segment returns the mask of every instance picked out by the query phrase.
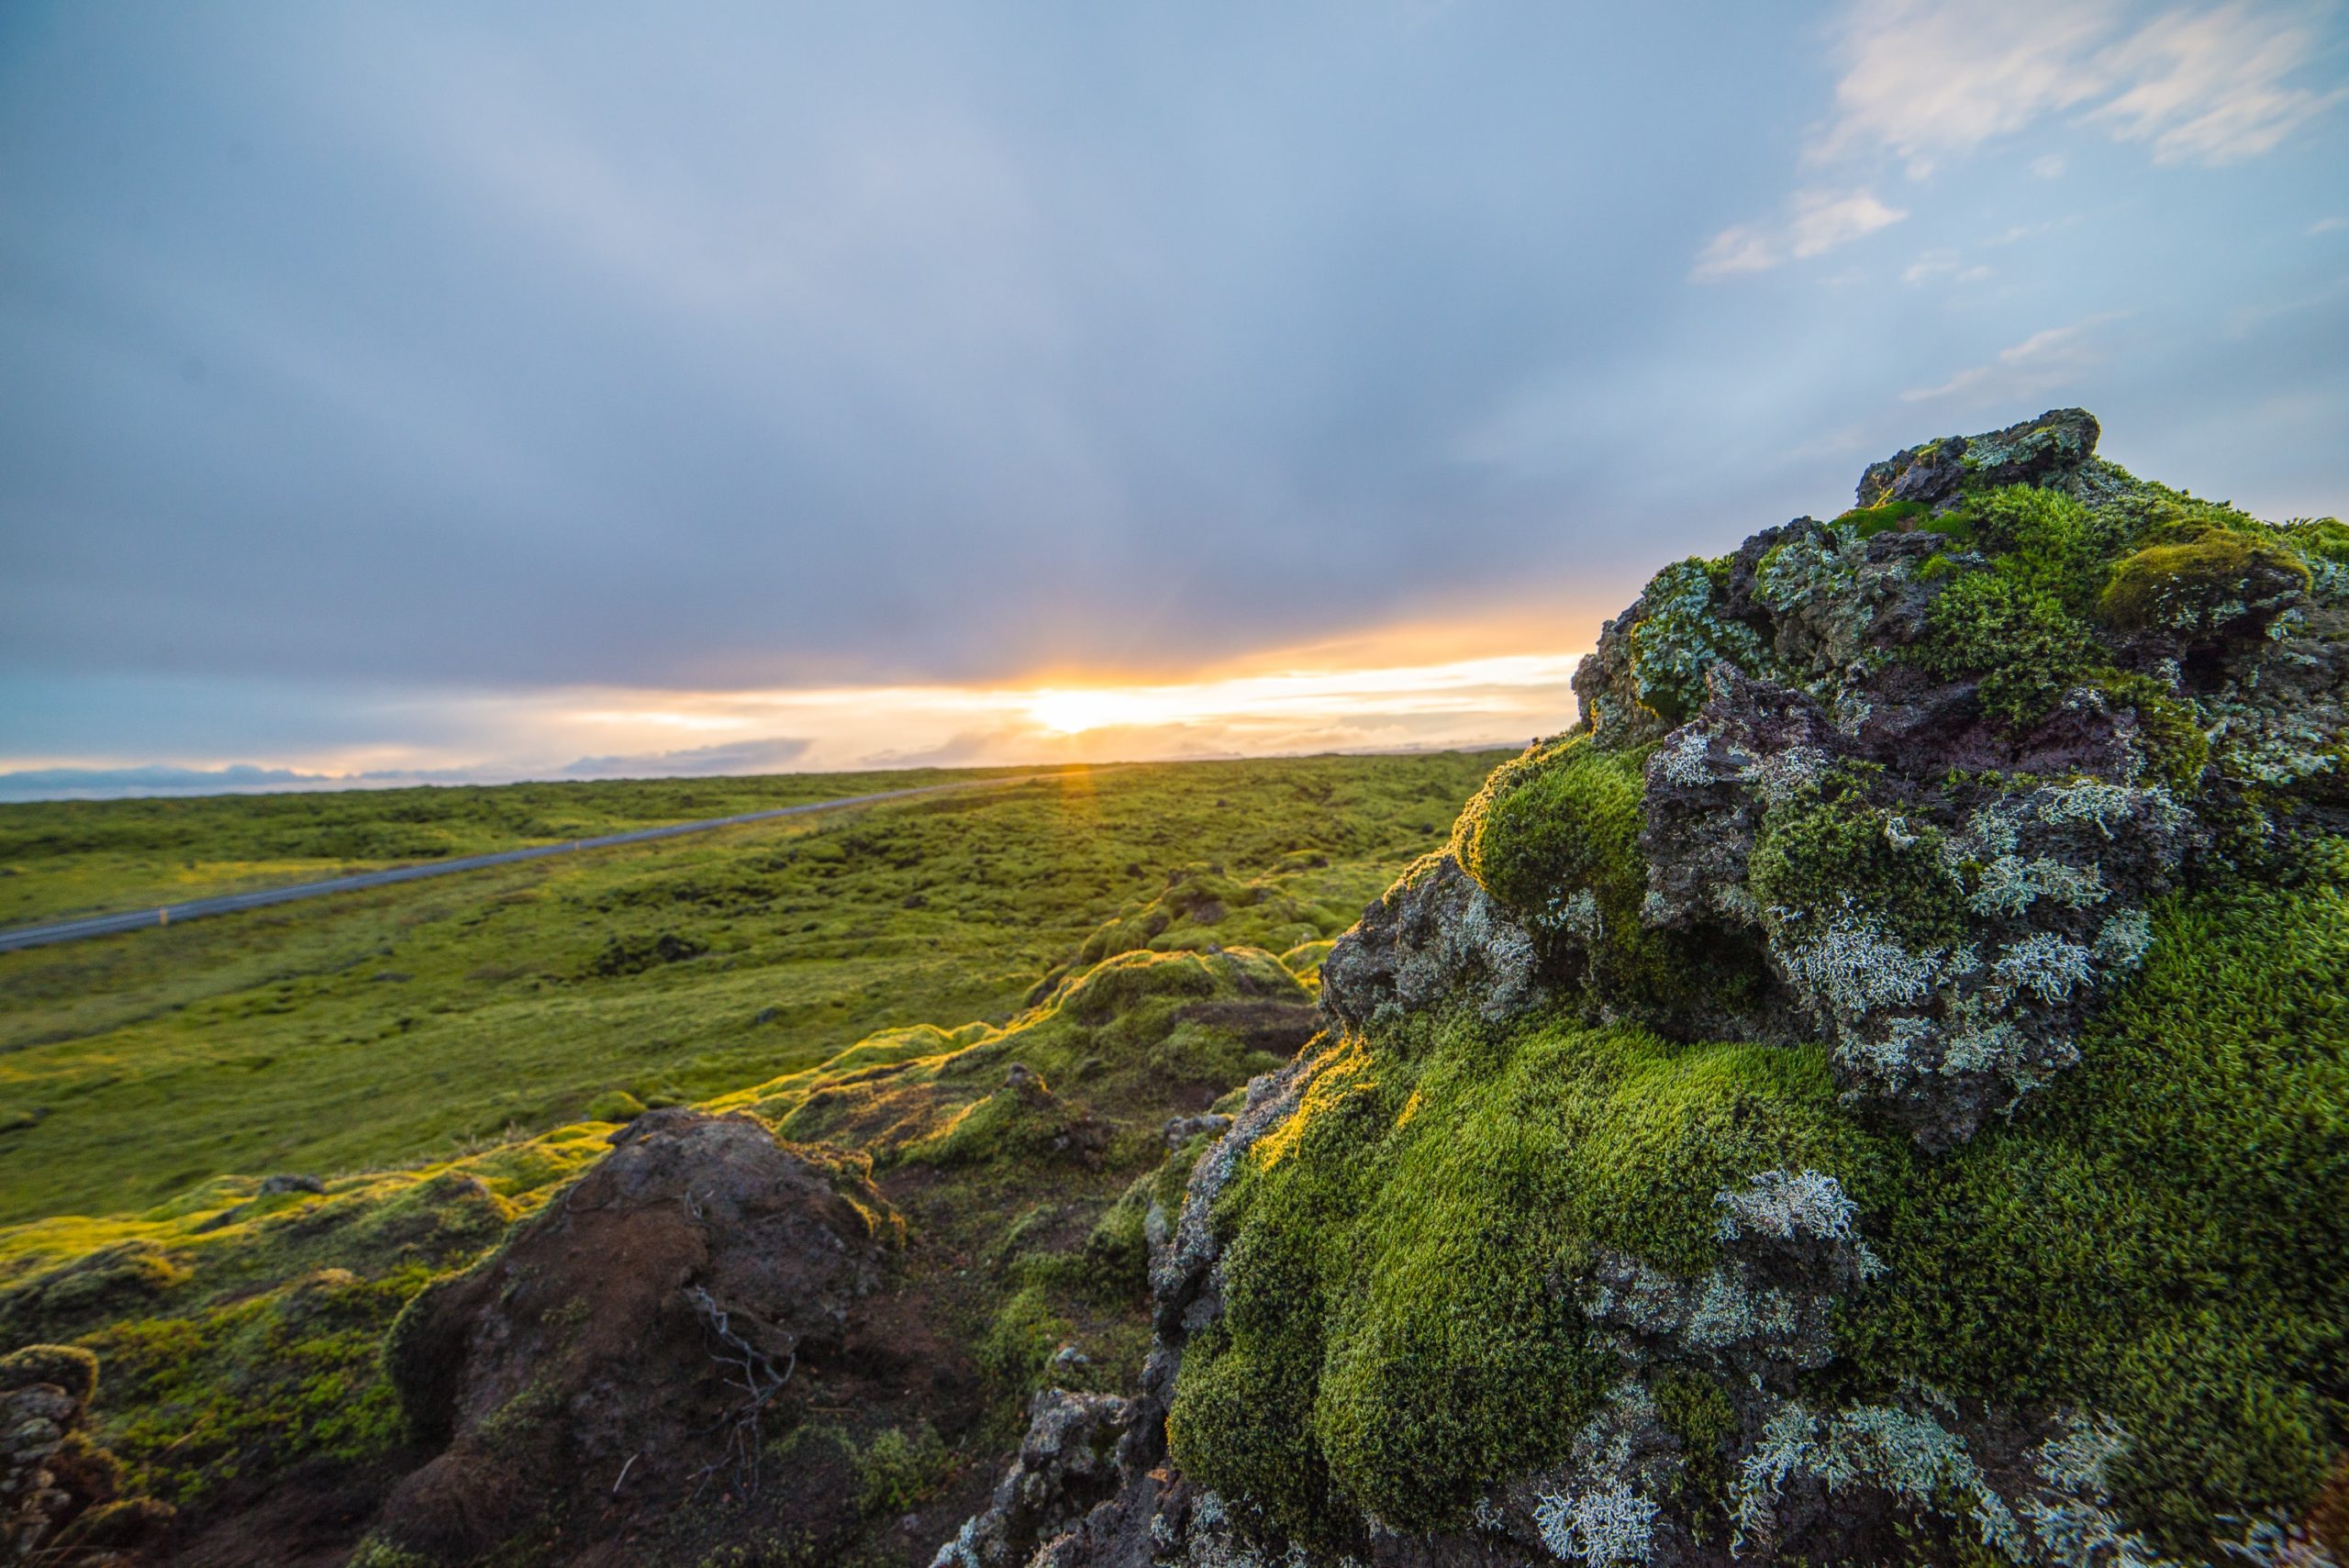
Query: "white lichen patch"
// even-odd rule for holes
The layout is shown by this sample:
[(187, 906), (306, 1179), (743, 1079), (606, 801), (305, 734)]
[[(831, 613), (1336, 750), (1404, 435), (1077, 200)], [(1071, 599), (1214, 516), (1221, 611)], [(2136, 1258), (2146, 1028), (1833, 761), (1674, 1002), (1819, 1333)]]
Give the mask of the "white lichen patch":
[(1709, 760), (1710, 742), (1706, 731), (1699, 727), (1690, 726), (1676, 732), (1658, 751), (1654, 764), (1659, 773), (1672, 784), (1693, 786), (1715, 783), (1715, 775)]
[(1885, 1405), (1856, 1405), (1821, 1418), (1798, 1402), (1789, 1402), (1774, 1414), (1742, 1463), (1732, 1494), (1737, 1533), (1733, 1551), (1754, 1535), (1767, 1536), (1775, 1522), (1775, 1504), (1790, 1479), (1817, 1476), (1831, 1489), (1871, 1485), (1920, 1508), (1962, 1508), (1984, 1542), (2021, 1561), (2030, 1556), (2029, 1542), (2011, 1508), (1993, 1488), (1962, 1440), (1929, 1414)]
[(2014, 854), (2003, 854), (1984, 867), (1968, 902), (1975, 913), (1992, 916), (2020, 917), (2042, 897), (2075, 909), (2101, 902), (2109, 895), (2099, 867), (2092, 864), (2084, 868), (2044, 856), (2027, 861)]
[(1584, 1563), (1589, 1568), (1608, 1568), (1611, 1564), (1645, 1562), (1653, 1550), (1653, 1524), (1660, 1505), (1624, 1485), (1607, 1491), (1571, 1495), (1542, 1494), (1535, 1513), (1535, 1521), (1544, 1544), (1558, 1559)]
[(1863, 1030), (1847, 1033), (1838, 1043), (1835, 1055), (1841, 1062), (1864, 1069), (1887, 1084), (1898, 1087), (1911, 1079), (1918, 1070), (1918, 1059), (1938, 1033), (1932, 1019), (1910, 1016), (1897, 1016), (1877, 1021), (1873, 1033)]
[(1714, 1204), (1722, 1211), (1716, 1228), (1717, 1240), (1737, 1240), (1747, 1229), (1783, 1240), (1808, 1238), (1847, 1242), (1857, 1239), (1853, 1220), (1858, 1207), (1834, 1176), (1811, 1168), (1798, 1172), (1765, 1171), (1753, 1175), (1743, 1192), (1718, 1192)]
[(1569, 932), (1586, 945), (1596, 945), (1604, 936), (1604, 919), (1594, 892), (1585, 887), (1564, 897), (1553, 897), (1541, 917), (1541, 924), (1551, 929)]
[(1687, 1307), (1687, 1316), (1677, 1325), (1678, 1338), (1690, 1348), (1717, 1351), (1757, 1341), (1787, 1339), (1800, 1333), (1798, 1304), (1790, 1293), (1774, 1286), (1753, 1289), (1725, 1270), (1709, 1271)]
[(2040, 932), (2007, 947), (1992, 966), (1993, 973), (2008, 987), (2027, 991), (2043, 1002), (2052, 1004), (2068, 1000), (2075, 987), (2091, 982), (2094, 973), (2092, 950), (2051, 932)]
[(2038, 791), (2034, 800), (2041, 821), (2054, 827), (2084, 822), (2093, 824), (2104, 838), (2112, 839), (2115, 823), (2124, 823), (2140, 812), (2147, 813), (2155, 824), (2165, 829), (2175, 825), (2181, 812), (2166, 790), (2160, 786), (2143, 787), (2084, 779)]
[[(1929, 994), (1944, 961), (1940, 950), (1913, 954), (1872, 922), (1845, 915), (1831, 921), (1817, 940), (1787, 951), (1783, 959), (1790, 979), (1823, 1000), (1837, 1013), (1854, 1018), (1877, 1008), (1912, 1005)], [(1773, 910), (1782, 920), (1793, 912)]]
[(2058, 1568), (2176, 1568), (2139, 1533), (2128, 1529), (2111, 1510), (2108, 1467), (2128, 1447), (2128, 1434), (2109, 1418), (2091, 1418), (2069, 1410), (2059, 1413), (2056, 1430), (2032, 1452), (2032, 1471), (2043, 1490), (2021, 1499), (2019, 1507), (2038, 1540), (2042, 1560)]
[(1970, 1010), (1958, 1028), (1944, 1038), (1940, 1072), (1951, 1075), (2009, 1069), (2021, 1061), (2026, 1053), (2027, 1042), (2018, 1029), (2005, 1018), (1981, 1017), (1977, 1011)]
[(2240, 1540), (2222, 1542), (2226, 1553), (2251, 1562), (2261, 1568), (2342, 1568), (2332, 1553), (2306, 1527), (2282, 1518), (2267, 1518), (2243, 1522), (2243, 1533)]
[(2154, 941), (2150, 918), (2143, 909), (2129, 909), (2107, 918), (2099, 929), (2092, 949), (2096, 961), (2110, 970), (2124, 972), (2138, 968)]
[(1751, 766), (1748, 773), (1754, 788), (1767, 805), (1782, 804), (1815, 785), (1834, 762), (1826, 751), (1814, 747), (1798, 746), (1764, 757)]

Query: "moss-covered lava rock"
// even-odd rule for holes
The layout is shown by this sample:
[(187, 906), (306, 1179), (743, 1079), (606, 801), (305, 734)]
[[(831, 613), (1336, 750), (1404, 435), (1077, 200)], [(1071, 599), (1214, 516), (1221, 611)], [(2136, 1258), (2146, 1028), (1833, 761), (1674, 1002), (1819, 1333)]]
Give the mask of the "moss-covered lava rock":
[(2096, 421), (2065, 409), (1992, 434), (1925, 443), (1867, 471), (1854, 513), (1765, 530), (1731, 553), (1661, 573), (1577, 673), (1585, 724), (1497, 771), (1441, 854), (1412, 869), (1327, 956), (1320, 998), (1331, 1032), (1250, 1093), (1193, 1173), (1179, 1218), (1150, 1234), (1157, 1340), (1122, 1449), (1126, 1485), (1039, 1557), (1062, 1568), (1146, 1563), (1936, 1562), (2074, 1568), (2339, 1561), (2349, 1466), (2349, 853), (2348, 532), (2331, 520), (2277, 526), (2147, 483), (2094, 457)]

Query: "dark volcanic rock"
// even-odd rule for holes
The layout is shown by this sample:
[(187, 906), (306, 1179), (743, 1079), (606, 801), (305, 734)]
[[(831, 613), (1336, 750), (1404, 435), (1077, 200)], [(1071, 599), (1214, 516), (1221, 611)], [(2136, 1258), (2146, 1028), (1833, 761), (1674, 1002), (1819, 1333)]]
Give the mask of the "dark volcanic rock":
[(761, 1410), (801, 1363), (840, 1351), (855, 1306), (881, 1279), (887, 1206), (861, 1171), (781, 1143), (756, 1119), (671, 1108), (647, 1114), (614, 1135), (615, 1151), (521, 1226), (504, 1248), (472, 1271), (429, 1288), (403, 1313), (386, 1350), (387, 1366), (415, 1426), (449, 1440), (440, 1455), (402, 1482), (383, 1512), (378, 1530), (395, 1548), (462, 1561), (491, 1549), (530, 1519), (582, 1503), (756, 1486)]
[(97, 1361), (86, 1349), (34, 1344), (0, 1357), (0, 1564), (53, 1565), (57, 1568), (140, 1568), (167, 1544), (174, 1510), (147, 1498), (117, 1498), (118, 1470), (111, 1455), (92, 1444), (83, 1429), (97, 1381)]
[(1117, 1459), (1118, 1445), (1135, 1411), (1134, 1402), (1115, 1396), (1046, 1389), (1031, 1399), (1029, 1429), (1015, 1459), (996, 1489), (987, 1510), (965, 1522), (956, 1538), (941, 1548), (931, 1568), (1022, 1568), (1040, 1543), (1062, 1534), (1118, 1490), (1120, 1475)]
[(1906, 501), (1938, 506), (1954, 500), (1969, 482), (1991, 485), (2020, 484), (2055, 487), (2072, 479), (2093, 456), (2101, 431), (2097, 419), (2084, 409), (2059, 409), (2000, 430), (1973, 437), (1950, 437), (1908, 449), (1885, 461), (1867, 466), (1856, 489), (1857, 503), (1862, 508)]
[[(1148, 1217), (1154, 1340), (1137, 1396), (1116, 1413), (1119, 1486), (1080, 1518), (1068, 1501), (1101, 1487), (1040, 1480), (1035, 1527), (1003, 1528), (1024, 1463), (938, 1562), (1057, 1568), (1216, 1568), (1330, 1561), (1391, 1568), (1559, 1562), (1665, 1568), (1759, 1562), (1998, 1561), (2078, 1568), (2242, 1558), (2280, 1565), (2333, 1561), (2349, 1469), (2332, 1434), (2299, 1481), (2213, 1472), (2211, 1497), (2295, 1496), (2299, 1513), (2222, 1514), (2230, 1536), (2189, 1558), (2149, 1535), (2143, 1487), (2200, 1485), (2195, 1438), (2124, 1429), (2091, 1375), (2031, 1387), (2007, 1369), (2086, 1331), (2044, 1311), (2048, 1270), (1977, 1280), (1936, 1268), (1977, 1229), (2048, 1228), (2079, 1251), (2075, 1295), (2087, 1310), (2142, 1228), (2083, 1202), (2087, 1190), (2144, 1179), (2143, 1151), (2095, 1147), (2075, 1189), (2021, 1159), (2078, 1100), (1990, 1140), (1981, 1129), (2076, 1064), (2093, 1013), (2138, 971), (2155, 936), (2153, 904), (2176, 889), (2311, 873), (2280, 849), (2349, 829), (2349, 534), (2333, 521), (2276, 526), (2139, 481), (2096, 457), (2097, 421), (2071, 408), (1984, 435), (1925, 443), (1867, 469), (1855, 514), (1766, 528), (1727, 555), (1660, 571), (1575, 673), (1584, 735), (1537, 746), (1494, 774), (1446, 851), (1412, 867), (1332, 949), (1322, 970), (1325, 1040), (1250, 1085), (1247, 1106), (1194, 1169), (1179, 1215)], [(1609, 1369), (1548, 1435), (1530, 1474), (1464, 1470), (1458, 1499), (1401, 1529), (1378, 1516), (1446, 1446), (1483, 1466), (1480, 1379), (1517, 1376), (1507, 1322), (1424, 1265), (1393, 1274), (1431, 1299), (1424, 1338), (1359, 1334), (1381, 1280), (1298, 1262), (1427, 1223), (1382, 1186), (1372, 1223), (1340, 1232), (1365, 1163), (1483, 1137), (1486, 1178), (1539, 1190), (1509, 1137), (1457, 1110), (1418, 1109), (1436, 1067), (1458, 1076), (1562, 1023), (1689, 1041), (1688, 1073), (1779, 1061), (1769, 1048), (1825, 1046), (1838, 1119), (1882, 1154), (1867, 1184), (1788, 1156), (1716, 1185), (1704, 1250), (1602, 1236), (1520, 1242), (1507, 1216), (1451, 1257), (1506, 1257), (1572, 1313), (1556, 1331)], [(1964, 1335), (2018, 1351), (1946, 1390), (1909, 1365), (1855, 1366), (1870, 1308), (1921, 1286), (1980, 1316)], [(2027, 1220), (1900, 1200), (2006, 1158), (2046, 1186)], [(2261, 1206), (2284, 1256), (2328, 1258), (2338, 1183), (2319, 1157), (2288, 1200)], [(1586, 1141), (1549, 1143), (1551, 1163), (1623, 1184), (1614, 1201), (1634, 1207), (1680, 1169), (1664, 1137), (1608, 1175)], [(1771, 1116), (1758, 1096), (1708, 1124), (1688, 1080), (1668, 1080), (1687, 1099), (1622, 1109), (1730, 1140)], [(2331, 1020), (2271, 1019), (2278, 1050), (2337, 1051)], [(1431, 1011), (1467, 1046), (1448, 1056), (1398, 1022)], [(1608, 944), (1644, 982), (1602, 990)], [(1539, 1091), (1504, 1079), (1528, 1123), (1547, 1113)], [(1167, 1420), (1186, 1357), (1192, 1382), (1170, 1451)], [(1519, 1394), (1542, 1411), (1563, 1392), (1546, 1373)], [(2110, 1056), (2070, 1086), (2112, 1093)], [(1286, 1162), (1238, 1180), (1263, 1140)], [(2243, 1160), (2281, 1166), (2270, 1128)], [(2314, 1394), (2306, 1362), (2270, 1385)], [(2177, 1128), (2223, 1149), (2235, 1130)]]
[(1531, 933), (1497, 904), (1447, 854), (1421, 862), (1366, 909), (1361, 922), (1332, 949), (1321, 970), (1321, 1006), (1341, 1026), (1360, 1028), (1383, 1010), (1410, 1011), (1434, 1004), (1463, 985), (1479, 985), (1484, 1012), (1497, 1019), (1529, 1007), (1540, 999), (1539, 954)]

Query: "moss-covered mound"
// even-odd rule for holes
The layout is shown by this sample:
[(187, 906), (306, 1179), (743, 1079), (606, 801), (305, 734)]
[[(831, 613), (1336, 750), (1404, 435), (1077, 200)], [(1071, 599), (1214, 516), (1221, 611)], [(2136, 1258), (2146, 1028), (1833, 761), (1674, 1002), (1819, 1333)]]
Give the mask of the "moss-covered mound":
[[(1134, 951), (1062, 971), (1041, 1002), (1003, 1023), (885, 1029), (807, 1069), (691, 1107), (653, 1108), (618, 1089), (596, 1098), (589, 1121), (395, 1171), (214, 1179), (140, 1214), (50, 1219), (0, 1229), (0, 1340), (83, 1346), (105, 1368), (91, 1432), (115, 1451), (120, 1490), (168, 1514), (196, 1550), (286, 1561), (315, 1539), (356, 1544), (388, 1494), (358, 1561), (380, 1564), (566, 1562), (579, 1531), (628, 1539), (628, 1561), (690, 1568), (707, 1562), (893, 1560), (917, 1549), (905, 1517), (957, 1518), (1014, 1442), (1029, 1396), (1046, 1383), (1107, 1390), (1133, 1381), (1148, 1345), (1148, 1240), (1181, 1205), (1183, 1178), (1230, 1117), (1212, 1108), (1248, 1078), (1283, 1065), (1319, 1027), (1306, 985), (1264, 951)], [(792, 1317), (793, 1289), (722, 1288), (720, 1183), (709, 1169), (663, 1186), (629, 1178), (612, 1144), (641, 1153), (687, 1129), (723, 1124), (769, 1161), (828, 1171), (887, 1256), (885, 1291), (843, 1307), (826, 1340)], [(786, 1382), (761, 1409), (759, 1457), (718, 1434), (727, 1342), (691, 1297), (698, 1284), (725, 1314), (752, 1313)], [(742, 1178), (730, 1202), (760, 1215), (777, 1198)], [(484, 1312), (522, 1314), (477, 1331), (450, 1292)], [(765, 1478), (755, 1506), (740, 1490), (751, 1474)]]
[[(1498, 770), (1461, 818), (1449, 855), (1414, 869), (1326, 959), (1322, 1001), (1339, 1029), (1273, 1079), (1199, 1168), (1156, 1270), (1168, 1447), (1181, 1482), (1129, 1488), (1163, 1551), (1186, 1560), (1650, 1562), (1885, 1562), (2100, 1565), (2338, 1559), (2349, 1462), (2349, 840), (2340, 777), (2349, 690), (2349, 579), (2339, 523), (2274, 525), (2151, 484), (2095, 459), (2094, 420), (2066, 410), (2009, 430), (1929, 444), (1869, 470), (1857, 513), (1766, 530), (1730, 555), (1661, 573), (1577, 676), (1586, 725)], [(1107, 1510), (1059, 1562), (1111, 1562), (1117, 1516)]]

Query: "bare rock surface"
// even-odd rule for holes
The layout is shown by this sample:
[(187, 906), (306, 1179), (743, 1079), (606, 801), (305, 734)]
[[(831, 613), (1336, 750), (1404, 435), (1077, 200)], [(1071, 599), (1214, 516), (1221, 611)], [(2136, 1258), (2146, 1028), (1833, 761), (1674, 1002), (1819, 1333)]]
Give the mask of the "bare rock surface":
[(879, 1284), (886, 1248), (885, 1204), (861, 1168), (781, 1143), (756, 1119), (676, 1109), (652, 1111), (613, 1135), (617, 1148), (475, 1269), (433, 1286), (411, 1305), (395, 1329), (386, 1358), (412, 1421), (448, 1440), (441, 1454), (403, 1481), (384, 1507), (378, 1532), (393, 1548), (456, 1562), (487, 1551), (540, 1513), (638, 1496), (716, 1496), (759, 1486), (763, 1412), (801, 1364), (841, 1351), (857, 1302)]

